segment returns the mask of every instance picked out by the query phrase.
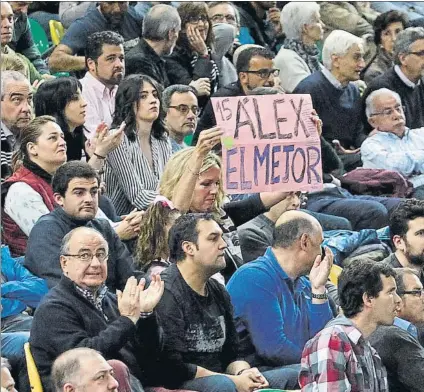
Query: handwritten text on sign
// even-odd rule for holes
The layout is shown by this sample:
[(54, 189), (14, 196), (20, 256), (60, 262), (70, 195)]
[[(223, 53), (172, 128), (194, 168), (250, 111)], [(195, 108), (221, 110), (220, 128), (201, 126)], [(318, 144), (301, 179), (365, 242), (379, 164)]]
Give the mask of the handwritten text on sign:
[(246, 96), (211, 98), (217, 124), (225, 131), (222, 141), (223, 175), (225, 192), (232, 194), (245, 193), (255, 193), (265, 191), (309, 191), (322, 189), (322, 170), (320, 140), (315, 124), (311, 121), (312, 103), (309, 95), (267, 95), (263, 96)]

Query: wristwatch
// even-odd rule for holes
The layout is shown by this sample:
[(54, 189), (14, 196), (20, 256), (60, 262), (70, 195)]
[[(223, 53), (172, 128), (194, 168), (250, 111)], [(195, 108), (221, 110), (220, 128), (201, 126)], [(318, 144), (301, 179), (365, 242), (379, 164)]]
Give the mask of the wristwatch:
[(323, 300), (328, 299), (328, 296), (326, 292), (322, 294), (316, 294), (312, 293), (312, 298), (317, 299)]

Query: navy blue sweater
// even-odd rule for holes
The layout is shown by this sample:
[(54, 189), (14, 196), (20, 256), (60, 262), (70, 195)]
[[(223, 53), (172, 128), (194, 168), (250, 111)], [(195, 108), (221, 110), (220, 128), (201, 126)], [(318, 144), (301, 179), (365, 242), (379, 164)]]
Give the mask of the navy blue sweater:
[(299, 83), (293, 92), (295, 94), (310, 94), (312, 98), (313, 106), (323, 122), (323, 137), (330, 142), (334, 139), (338, 139), (343, 147), (360, 147), (366, 136), (363, 131), (361, 109), (362, 111), (360, 93), (357, 87), (350, 83), (344, 89), (336, 88), (326, 77), (321, 71), (312, 74)]

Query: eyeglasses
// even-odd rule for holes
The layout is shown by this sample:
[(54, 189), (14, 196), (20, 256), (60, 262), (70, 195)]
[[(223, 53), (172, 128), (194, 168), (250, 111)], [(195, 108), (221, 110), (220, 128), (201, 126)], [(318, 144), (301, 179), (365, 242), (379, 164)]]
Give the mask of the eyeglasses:
[(422, 51), (413, 52), (409, 52), (409, 54), (412, 54), (420, 57), (424, 57), (424, 50), (420, 50)]
[(223, 15), (225, 14), (216, 14), (211, 18), (212, 22), (217, 23), (224, 23), (225, 21), (229, 24), (233, 24), (234, 25), (236, 24), (236, 20), (234, 15), (229, 14)]
[(197, 24), (200, 22), (206, 23), (208, 22), (208, 18), (207, 15), (193, 15), (188, 18), (187, 22), (191, 24)]
[(401, 295), (408, 294), (418, 297), (420, 297), (424, 294), (423, 289), (419, 289), (417, 290), (405, 291), (401, 291), (397, 294)]
[(108, 258), (108, 254), (107, 253), (103, 251), (99, 251), (94, 254), (90, 252), (84, 252), (77, 254), (63, 254), (63, 256), (74, 257), (84, 262), (91, 262), (95, 256), (101, 263), (103, 262)]
[(173, 108), (175, 109), (182, 114), (187, 115), (189, 112), (191, 110), (193, 114), (197, 115), (201, 112), (200, 111), (199, 107), (195, 106), (188, 107), (190, 106), (183, 104), (179, 104), (181, 105), (173, 106), (169, 106), (169, 108)]
[(241, 72), (257, 74), (260, 78), (264, 79), (268, 79), (271, 74), (276, 77), (279, 76), (280, 72), (280, 69), (259, 69), (261, 70), (254, 71), (244, 70), (246, 71), (241, 71)]
[(386, 116), (391, 116), (395, 111), (402, 114), (405, 110), (405, 107), (400, 105), (398, 105), (393, 108), (389, 108), (384, 110), (380, 112), (372, 113), (371, 116), (375, 116), (379, 115)]

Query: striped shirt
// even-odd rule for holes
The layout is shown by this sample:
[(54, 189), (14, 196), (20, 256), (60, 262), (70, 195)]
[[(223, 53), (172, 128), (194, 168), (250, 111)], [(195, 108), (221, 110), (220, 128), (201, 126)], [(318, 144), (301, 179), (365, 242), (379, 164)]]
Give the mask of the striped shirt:
[(8, 137), (12, 134), (2, 121), (1, 126), (1, 184), (8, 177), (12, 174), (11, 166), (13, 151), (13, 145)]
[(145, 209), (156, 198), (159, 181), (165, 166), (172, 154), (171, 144), (167, 135), (162, 139), (157, 139), (151, 135), (151, 145), (153, 165), (153, 170), (147, 159), (142, 152), (138, 136), (135, 141), (129, 141), (125, 134), (123, 140), (118, 148), (108, 154), (105, 167), (104, 179), (106, 183), (106, 193), (110, 198), (116, 209), (118, 215), (122, 215), (130, 213), (132, 209), (136, 208), (140, 210)]

